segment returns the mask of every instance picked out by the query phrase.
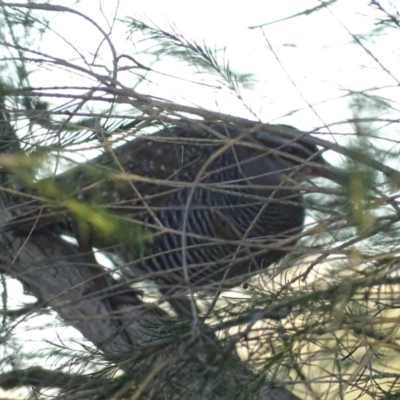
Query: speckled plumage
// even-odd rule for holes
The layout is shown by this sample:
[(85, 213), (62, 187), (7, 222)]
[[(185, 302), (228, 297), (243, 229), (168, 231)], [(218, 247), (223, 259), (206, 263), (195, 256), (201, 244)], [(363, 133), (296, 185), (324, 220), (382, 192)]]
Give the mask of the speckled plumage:
[[(295, 186), (311, 169), (301, 163), (310, 158), (317, 164), (324, 163), (315, 146), (297, 140), (280, 138), (265, 131), (227, 128), (221, 124), (213, 124), (208, 127), (198, 126), (168, 128), (149, 136), (142, 136), (113, 150), (109, 150), (88, 164), (74, 169), (56, 178), (68, 195), (78, 199), (102, 204), (112, 213), (136, 221), (154, 233), (148, 254), (141, 259), (131, 259), (118, 243), (113, 243), (113, 250), (129, 265), (124, 268), (124, 275), (137, 278), (138, 272), (155, 280), (163, 293), (176, 297), (172, 303), (179, 311), (180, 298), (191, 287), (194, 291), (216, 289), (223, 281), (223, 287), (230, 287), (245, 281), (248, 277), (279, 260), (296, 241), (289, 239), (302, 231), (305, 213), (302, 194)], [(276, 243), (286, 239), (286, 248), (277, 248)], [(94, 241), (91, 245), (102, 248), (101, 244)]]

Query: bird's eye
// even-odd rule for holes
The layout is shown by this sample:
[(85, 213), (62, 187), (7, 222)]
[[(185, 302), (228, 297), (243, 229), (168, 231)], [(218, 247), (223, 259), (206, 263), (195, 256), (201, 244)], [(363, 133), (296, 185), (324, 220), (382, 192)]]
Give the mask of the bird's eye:
[(287, 154), (295, 155), (295, 149), (291, 147), (287, 146), (289, 147), (287, 147), (284, 149)]
[(304, 151), (303, 153), (300, 149), (290, 146), (288, 146), (283, 149), (283, 151), (287, 154), (292, 155), (300, 158), (304, 158)]
[(299, 158), (300, 159), (308, 160), (317, 150), (313, 151), (310, 149), (306, 148), (303, 146), (292, 144), (294, 145), (289, 145), (282, 148), (282, 153)]

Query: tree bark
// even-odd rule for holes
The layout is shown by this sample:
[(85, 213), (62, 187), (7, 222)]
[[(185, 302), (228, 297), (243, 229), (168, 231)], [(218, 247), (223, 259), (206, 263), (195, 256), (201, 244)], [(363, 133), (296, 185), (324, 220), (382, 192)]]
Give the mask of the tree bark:
[[(229, 377), (233, 369), (239, 371), (243, 386), (257, 378), (257, 388), (251, 391), (251, 398), (270, 400), (293, 400), (298, 398), (284, 388), (276, 387), (264, 377), (261, 381), (244, 362), (240, 361), (236, 354), (235, 346), (212, 339), (194, 335), (189, 323), (185, 340), (166, 334), (160, 335), (160, 328), (171, 322), (166, 314), (155, 306), (142, 302), (135, 292), (122, 286), (98, 265), (94, 265), (94, 258), (82, 253), (78, 247), (66, 241), (49, 229), (20, 238), (11, 231), (0, 232), (0, 271), (19, 280), (27, 290), (51, 308), (69, 325), (74, 327), (108, 359), (124, 371), (135, 370), (136, 389), (133, 398), (164, 398), (162, 392), (154, 389), (165, 380), (171, 380), (180, 398), (197, 399), (209, 399), (236, 398), (237, 383)], [(0, 227), (4, 225), (18, 214), (19, 208), (24, 206), (21, 198), (10, 189), (8, 183), (11, 173), (5, 172), (0, 177), (3, 188), (0, 193)], [(18, 140), (11, 126), (3, 103), (0, 107), (3, 111), (0, 121), (0, 150), (4, 154), (17, 152), (19, 148)], [(209, 365), (217, 362), (222, 364), (222, 374), (204, 373)]]

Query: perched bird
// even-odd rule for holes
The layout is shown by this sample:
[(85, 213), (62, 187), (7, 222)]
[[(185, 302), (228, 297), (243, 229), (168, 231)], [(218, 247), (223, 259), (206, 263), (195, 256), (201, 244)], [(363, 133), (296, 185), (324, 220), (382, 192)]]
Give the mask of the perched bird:
[[(67, 205), (68, 215), (75, 206), (75, 218), (65, 217), (65, 212), (54, 212), (35, 220), (36, 229), (50, 227), (79, 238), (89, 246), (116, 253), (125, 263), (124, 276), (135, 278), (139, 276), (154, 280), (165, 297), (178, 313), (190, 314), (186, 294), (230, 287), (244, 282), (251, 276), (261, 271), (282, 258), (296, 242), (303, 228), (305, 212), (300, 183), (309, 177), (320, 176), (333, 179), (332, 173), (317, 147), (303, 138), (305, 134), (293, 128), (285, 127), (294, 133), (289, 136), (277, 135), (255, 125), (240, 127), (217, 123), (205, 125), (192, 123), (185, 126), (169, 127), (151, 135), (143, 135), (88, 162), (53, 178), (66, 199), (74, 200), (73, 207)], [(122, 243), (132, 221), (153, 234), (149, 243), (133, 256)], [(123, 224), (116, 225), (119, 232), (117, 236), (102, 231), (92, 208), (79, 210), (79, 204), (98, 204)], [(76, 223), (77, 214), (86, 219), (88, 228), (82, 235), (82, 223)]]

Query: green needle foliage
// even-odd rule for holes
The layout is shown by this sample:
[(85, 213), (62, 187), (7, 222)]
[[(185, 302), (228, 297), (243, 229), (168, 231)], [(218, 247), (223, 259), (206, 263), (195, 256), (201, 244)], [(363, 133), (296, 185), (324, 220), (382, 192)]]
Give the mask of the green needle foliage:
[[(229, 47), (188, 37), (171, 16), (166, 25), (117, 9), (110, 13), (105, 2), (99, 5), (82, 0), (69, 6), (46, 3), (0, 3), (0, 44), (2, 49), (0, 95), (0, 269), (1, 275), (0, 388), (5, 391), (21, 389), (25, 398), (84, 399), (278, 399), (400, 399), (399, 339), (399, 227), (400, 137), (397, 112), (399, 83), (395, 43), (399, 43), (400, 11), (388, 3), (372, 0), (352, 13), (346, 0), (325, 1), (305, 9), (289, 3), (281, 16), (266, 4), (255, 23), (248, 24), (252, 36), (243, 36), (247, 49), (256, 49), (260, 58), (245, 60), (250, 72), (244, 71), (242, 54), (236, 60)], [(296, 235), (297, 242), (281, 241), (277, 250), (289, 252), (281, 261), (219, 296), (200, 295), (193, 286), (187, 290), (193, 318), (180, 317), (169, 308), (175, 293), (164, 290), (168, 282), (164, 275), (141, 271), (129, 279), (122, 272), (135, 269), (137, 261), (150, 257), (153, 241), (168, 230), (168, 226), (143, 223), (142, 213), (160, 209), (163, 191), (180, 190), (186, 182), (173, 179), (181, 170), (168, 171), (168, 155), (147, 150), (139, 139), (168, 128), (194, 126), (201, 130), (215, 123), (252, 130), (258, 124), (283, 122), (309, 131), (331, 167), (342, 172), (336, 183), (321, 179), (299, 184), (307, 211), (304, 230)], [(235, 246), (266, 252), (270, 238), (235, 237)], [(154, 162), (166, 168), (164, 179), (131, 172)], [(185, 189), (202, 186), (209, 160), (199, 166), (197, 182), (186, 183)], [(342, 29), (330, 37), (347, 37), (342, 46), (325, 38), (333, 22)], [(288, 125), (263, 125), (271, 133), (291, 135)], [(219, 30), (228, 28), (232, 4), (220, 19)], [(184, 269), (188, 265), (174, 265), (175, 257), (163, 249), (173, 269)], [(210, 185), (214, 193), (225, 193), (227, 186)], [(263, 92), (256, 101), (246, 101), (261, 87)], [(309, 60), (309, 74), (301, 69), (303, 60)], [(231, 116), (218, 112), (232, 104)], [(357, 66), (353, 53), (365, 55)], [(201, 21), (206, 31), (213, 18)], [(125, 31), (125, 43), (114, 32)], [(352, 25), (353, 18), (361, 18), (363, 24)], [(319, 50), (316, 39), (327, 40)], [(333, 95), (324, 92), (333, 86), (337, 89)], [(169, 140), (167, 135), (158, 138), (160, 144)], [(317, 83), (315, 97), (308, 90)], [(337, 68), (324, 75), (331, 63)], [(119, 151), (131, 143), (132, 151)], [(310, 30), (306, 43), (299, 40)], [(260, 70), (268, 73), (257, 81)], [(85, 43), (86, 35), (95, 45)], [(79, 31), (79, 38), (68, 35)], [(216, 145), (206, 140), (204, 146)]]

